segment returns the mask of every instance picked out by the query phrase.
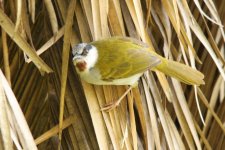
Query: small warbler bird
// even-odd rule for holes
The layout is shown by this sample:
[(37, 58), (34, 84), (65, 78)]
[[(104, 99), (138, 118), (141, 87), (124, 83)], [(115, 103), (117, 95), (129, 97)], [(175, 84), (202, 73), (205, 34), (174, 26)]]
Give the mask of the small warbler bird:
[(82, 79), (89, 83), (99, 85), (129, 85), (133, 86), (136, 85), (139, 79), (145, 71), (149, 69), (153, 70), (157, 70), (162, 72), (183, 82), (190, 85), (197, 85), (204, 84), (204, 75), (200, 72), (186, 65), (173, 61), (167, 59), (150, 50), (148, 45), (138, 40), (132, 38), (124, 37), (114, 37), (105, 39), (91, 42), (92, 43), (81, 43), (76, 45), (72, 48), (73, 60), (76, 70)]

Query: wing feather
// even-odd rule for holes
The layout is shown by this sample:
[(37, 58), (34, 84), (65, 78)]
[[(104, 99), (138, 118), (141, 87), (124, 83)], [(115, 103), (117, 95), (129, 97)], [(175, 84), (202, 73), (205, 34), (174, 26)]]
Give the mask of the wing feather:
[(119, 79), (129, 77), (136, 74), (145, 72), (148, 69), (157, 65), (161, 62), (160, 58), (153, 54), (148, 51), (148, 48), (145, 43), (129, 38), (120, 38), (116, 37), (118, 38), (112, 38), (94, 42), (90, 43), (93, 45), (98, 48), (99, 54), (97, 63), (95, 66), (100, 72), (102, 79), (107, 81), (108, 80)]

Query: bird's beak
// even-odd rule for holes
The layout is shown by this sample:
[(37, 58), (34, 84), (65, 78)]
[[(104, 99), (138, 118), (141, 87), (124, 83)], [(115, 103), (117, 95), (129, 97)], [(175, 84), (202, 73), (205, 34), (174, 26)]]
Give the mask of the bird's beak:
[(73, 61), (77, 60), (82, 58), (83, 57), (78, 55), (73, 57)]

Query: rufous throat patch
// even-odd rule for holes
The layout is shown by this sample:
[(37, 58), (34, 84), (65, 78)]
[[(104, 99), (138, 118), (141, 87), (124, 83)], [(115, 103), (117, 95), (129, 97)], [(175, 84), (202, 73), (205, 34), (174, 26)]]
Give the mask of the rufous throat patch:
[(83, 72), (86, 68), (87, 63), (85, 61), (81, 61), (76, 63), (76, 67), (78, 68), (80, 72)]

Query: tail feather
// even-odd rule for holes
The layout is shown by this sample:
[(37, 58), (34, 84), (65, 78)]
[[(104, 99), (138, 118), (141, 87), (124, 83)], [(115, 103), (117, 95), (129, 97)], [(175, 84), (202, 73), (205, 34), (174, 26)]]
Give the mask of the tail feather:
[(162, 63), (155, 67), (158, 70), (164, 73), (181, 81), (182, 82), (183, 82), (190, 85), (198, 85), (205, 84), (204, 80), (204, 75), (200, 72), (188, 66), (174, 61), (168, 60), (164, 58), (161, 59)]

